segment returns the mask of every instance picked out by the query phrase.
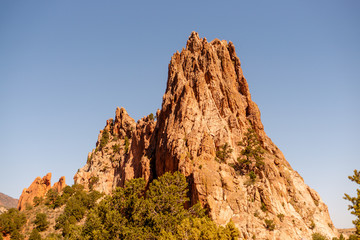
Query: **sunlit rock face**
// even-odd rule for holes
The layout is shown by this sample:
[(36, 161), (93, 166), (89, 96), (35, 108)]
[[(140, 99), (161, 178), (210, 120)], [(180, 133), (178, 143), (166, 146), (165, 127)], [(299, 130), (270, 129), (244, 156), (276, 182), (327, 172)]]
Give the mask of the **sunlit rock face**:
[(223, 225), (232, 219), (240, 231), (243, 238), (250, 239), (254, 236), (258, 239), (292, 239), (311, 238), (312, 232), (319, 232), (331, 238), (338, 235), (329, 216), (327, 207), (316, 192), (306, 185), (300, 175), (292, 169), (281, 152), (266, 134), (262, 124), (258, 107), (251, 99), (248, 85), (242, 71), (240, 61), (236, 54), (234, 45), (230, 42), (216, 39), (210, 42), (193, 32), (187, 41), (186, 48), (172, 56), (169, 66), (166, 91), (163, 97), (162, 109), (157, 111), (156, 116), (150, 115), (135, 122), (123, 108), (116, 108), (115, 119), (109, 119), (104, 129), (100, 131), (96, 148), (89, 154), (87, 164), (74, 175), (75, 183), (83, 184), (87, 189), (93, 189), (109, 194), (116, 186), (123, 186), (128, 179), (143, 177), (148, 183), (168, 171), (180, 171), (187, 177), (189, 186), (190, 205), (200, 201), (215, 222)]

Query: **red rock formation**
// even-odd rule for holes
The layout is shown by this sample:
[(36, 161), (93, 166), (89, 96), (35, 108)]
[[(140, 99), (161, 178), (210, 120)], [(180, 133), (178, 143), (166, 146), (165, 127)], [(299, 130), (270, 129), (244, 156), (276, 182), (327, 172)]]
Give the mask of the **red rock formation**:
[(60, 193), (61, 191), (62, 193), (62, 191), (66, 185), (65, 178), (63, 175), (59, 180), (58, 182), (55, 182), (52, 188), (53, 189)]
[[(33, 201), (35, 197), (45, 197), (46, 193), (51, 189), (51, 178), (52, 174), (48, 173), (47, 175), (42, 178), (41, 177), (37, 177), (29, 187), (24, 189), (19, 199), (17, 208), (20, 210), (24, 210), (25, 209), (27, 205), (33, 206)], [(65, 177), (61, 177), (58, 182), (54, 184), (53, 188), (57, 190), (59, 192), (66, 186), (65, 181)]]
[[(248, 239), (254, 237), (262, 239), (290, 239), (311, 238), (312, 231), (320, 232), (330, 237), (337, 236), (337, 231), (333, 226), (326, 206), (317, 193), (306, 185), (300, 175), (292, 169), (281, 152), (266, 134), (260, 118), (260, 112), (256, 104), (252, 101), (247, 82), (244, 76), (233, 43), (216, 39), (211, 42), (199, 38), (198, 34), (193, 32), (181, 53), (176, 52), (170, 60), (167, 85), (161, 110), (156, 113), (157, 122), (146, 116), (136, 123), (122, 108), (116, 110), (115, 120), (108, 120), (104, 130), (100, 132), (97, 147), (89, 156), (87, 164), (74, 176), (75, 183), (83, 184), (87, 187), (108, 193), (117, 186), (123, 186), (126, 180), (143, 176), (148, 182), (168, 171), (180, 171), (187, 177), (192, 204), (199, 201), (207, 208), (212, 219), (219, 224), (226, 224), (231, 218), (241, 232), (241, 237)], [(259, 152), (263, 159), (261, 164), (252, 157), (247, 164), (240, 164), (238, 160), (244, 158), (245, 143), (250, 140), (250, 136), (258, 138)], [(275, 231), (266, 230), (265, 219), (273, 220), (276, 225)], [(100, 148), (105, 129), (109, 134), (108, 140), (104, 146)], [(227, 151), (226, 157), (219, 156), (226, 145), (231, 151)]]

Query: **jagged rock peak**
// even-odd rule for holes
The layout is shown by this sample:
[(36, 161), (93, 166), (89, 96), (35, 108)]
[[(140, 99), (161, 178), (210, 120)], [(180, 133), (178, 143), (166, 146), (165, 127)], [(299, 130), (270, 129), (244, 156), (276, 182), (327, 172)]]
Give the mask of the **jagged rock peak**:
[(25, 210), (26, 206), (34, 206), (33, 201), (35, 197), (44, 197), (48, 191), (52, 188), (57, 191), (60, 192), (66, 185), (65, 181), (65, 177), (61, 177), (58, 182), (55, 183), (53, 187), (51, 187), (51, 179), (52, 175), (51, 173), (47, 173), (43, 178), (39, 177), (37, 177), (29, 187), (24, 189), (19, 199), (17, 208), (20, 210)]
[(65, 176), (63, 176), (59, 178), (58, 182), (55, 182), (52, 188), (53, 189), (58, 192), (60, 193), (66, 186)]
[[(337, 231), (333, 226), (326, 206), (316, 192), (306, 185), (300, 175), (292, 169), (282, 153), (266, 134), (261, 121), (260, 112), (256, 104), (252, 101), (248, 84), (242, 72), (240, 61), (236, 54), (234, 44), (216, 39), (210, 42), (193, 32), (188, 39), (185, 49), (174, 54), (170, 60), (166, 90), (163, 97), (162, 108), (156, 114), (157, 121), (151, 116), (145, 117), (136, 123), (122, 108), (116, 108), (115, 121), (109, 118), (103, 131), (100, 132), (96, 148), (89, 154), (87, 163), (74, 177), (75, 183), (83, 184), (87, 188), (109, 193), (117, 186), (123, 186), (129, 179), (142, 177), (148, 182), (169, 171), (180, 171), (186, 176), (189, 184), (190, 204), (201, 203), (208, 211), (212, 219), (217, 223), (223, 225), (232, 219), (240, 231), (242, 238), (252, 239), (255, 235), (257, 239), (292, 239), (311, 238), (311, 233), (320, 232), (331, 238), (337, 236)], [(266, 226), (265, 219), (273, 222), (276, 227), (272, 232)]]

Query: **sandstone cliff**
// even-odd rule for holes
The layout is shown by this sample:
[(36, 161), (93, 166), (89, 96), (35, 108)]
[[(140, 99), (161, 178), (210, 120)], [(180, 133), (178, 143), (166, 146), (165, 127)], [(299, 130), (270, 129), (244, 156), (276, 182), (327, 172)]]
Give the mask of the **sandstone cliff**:
[(191, 205), (199, 200), (217, 224), (226, 224), (231, 218), (241, 232), (242, 237), (248, 239), (254, 236), (258, 239), (290, 239), (311, 238), (312, 232), (320, 232), (330, 237), (337, 236), (337, 231), (333, 226), (327, 207), (316, 192), (306, 185), (300, 175), (292, 169), (281, 152), (266, 134), (261, 122), (259, 109), (251, 99), (248, 85), (242, 71), (240, 61), (236, 54), (233, 43), (216, 39), (211, 42), (200, 38), (194, 31), (187, 42), (186, 48), (172, 56), (169, 66), (166, 91), (163, 97), (162, 109), (157, 111), (155, 119), (152, 114), (135, 122), (122, 107), (116, 109), (115, 120), (110, 118), (99, 135), (96, 147), (88, 156), (87, 164), (74, 175), (75, 183), (83, 184), (87, 188), (109, 193), (117, 186), (123, 186), (126, 180), (141, 177), (149, 181), (169, 171), (180, 171), (188, 178)]
[(52, 188), (60, 193), (62, 190), (66, 185), (65, 181), (65, 177), (61, 177), (58, 182), (55, 183), (53, 187), (51, 187), (51, 178), (52, 174), (48, 172), (43, 178), (39, 177), (37, 177), (29, 187), (24, 189), (19, 199), (17, 207), (20, 210), (25, 210), (27, 205), (32, 206), (34, 206), (33, 201), (35, 197), (44, 198), (47, 192)]

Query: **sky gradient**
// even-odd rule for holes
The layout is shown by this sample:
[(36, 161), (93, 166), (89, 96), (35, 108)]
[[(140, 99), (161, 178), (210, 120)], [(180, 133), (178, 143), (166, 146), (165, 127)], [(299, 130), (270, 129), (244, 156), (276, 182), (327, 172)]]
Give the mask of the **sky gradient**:
[(129, 114), (136, 120), (160, 108), (166, 85), (168, 64), (172, 55), (184, 47), (191, 32), (195, 31), (210, 41), (215, 38), (233, 41), (254, 101), (259, 105), (266, 133), (281, 150), (292, 167), (298, 171), (308, 185), (316, 190), (328, 206), (332, 220), (337, 228), (352, 227), (352, 217), (347, 209), (348, 202), (342, 199), (344, 192), (354, 195), (356, 186), (347, 179), (354, 169), (360, 169), (360, 158), (358, 152), (360, 144), (360, 74), (360, 1), (276, 1), (136, 1), (124, 3), (117, 1), (66, 0), (62, 1), (5, 1), (0, 3), (0, 191), (18, 199), (23, 189), (29, 186), (36, 176), (44, 176), (48, 171), (53, 173), (52, 184), (64, 175), (68, 184), (73, 184), (73, 176), (86, 162), (87, 154), (95, 145), (99, 131), (104, 127), (107, 119), (113, 117), (117, 106), (125, 107)]

